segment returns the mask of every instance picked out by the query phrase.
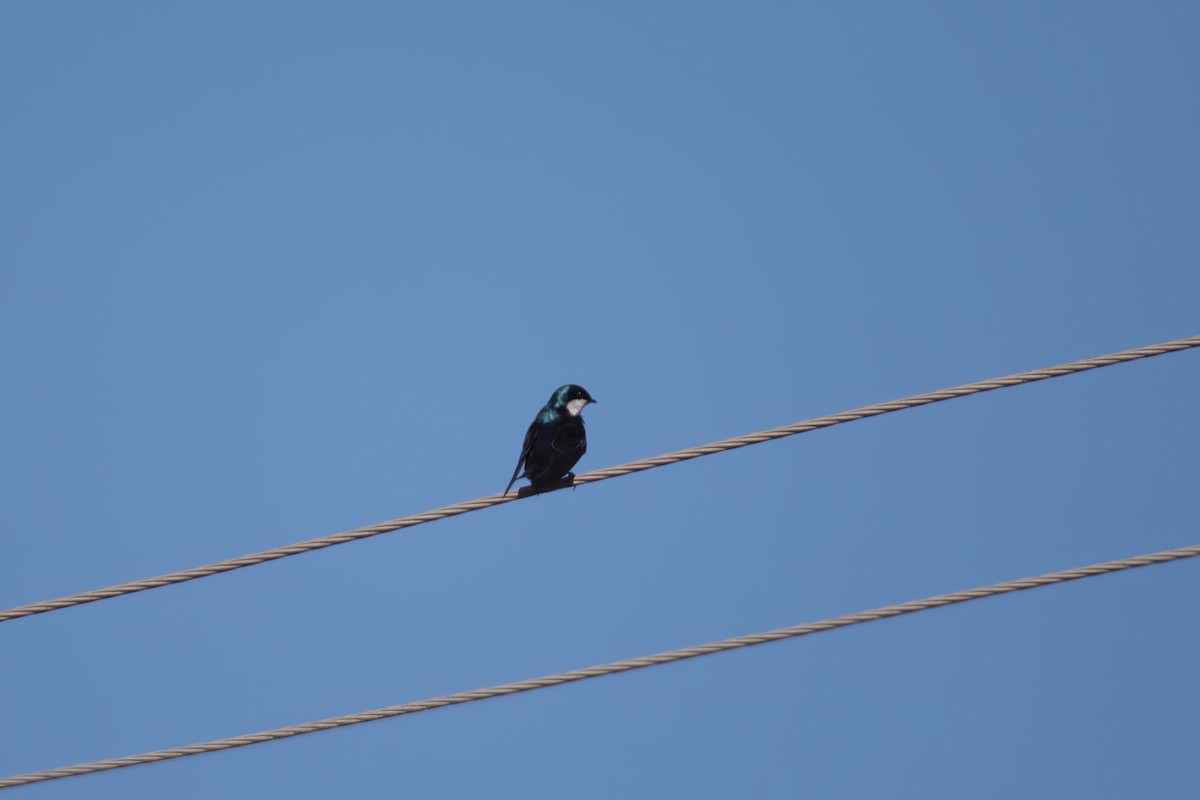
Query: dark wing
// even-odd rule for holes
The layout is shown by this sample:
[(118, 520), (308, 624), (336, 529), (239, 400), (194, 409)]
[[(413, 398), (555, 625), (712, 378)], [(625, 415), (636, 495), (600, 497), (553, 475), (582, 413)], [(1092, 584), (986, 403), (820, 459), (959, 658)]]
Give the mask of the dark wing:
[(586, 438), (585, 429), (581, 418), (575, 417), (564, 424), (555, 432), (551, 441), (551, 447), (556, 451), (564, 455), (574, 457), (571, 466), (586, 453)]
[(532, 451), (536, 436), (535, 431), (537, 427), (537, 420), (529, 426), (526, 434), (519, 459), (511, 479), (503, 494), (507, 494), (517, 479), (528, 457)]

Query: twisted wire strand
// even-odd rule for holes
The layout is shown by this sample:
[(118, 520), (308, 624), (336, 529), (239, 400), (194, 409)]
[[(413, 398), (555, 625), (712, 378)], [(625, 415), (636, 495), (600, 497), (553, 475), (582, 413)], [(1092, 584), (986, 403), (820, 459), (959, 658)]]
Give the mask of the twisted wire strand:
[(496, 697), (514, 694), (694, 658), (700, 656), (817, 633), (871, 621), (889, 618), (982, 598), (1075, 580), (1144, 566), (1200, 556), (1200, 544), (1024, 578), (902, 603), (759, 633), (729, 638), (705, 644), (514, 682), (249, 734), (145, 753), (18, 775), (0, 779), (0, 789), (133, 766), (240, 747)]
[[(850, 410), (593, 471), (576, 476), (573, 485), (582, 485), (849, 422), (951, 399), (1062, 376), (1200, 346), (1200, 335), (1053, 366), (962, 385)], [(7, 609), (0, 611), (0, 623), (7, 621), (201, 578), (414, 526), (510, 502), (539, 492), (524, 491), (519, 494), (495, 494), (375, 524), (188, 569)], [(544, 491), (554, 491), (573, 484), (563, 484)]]

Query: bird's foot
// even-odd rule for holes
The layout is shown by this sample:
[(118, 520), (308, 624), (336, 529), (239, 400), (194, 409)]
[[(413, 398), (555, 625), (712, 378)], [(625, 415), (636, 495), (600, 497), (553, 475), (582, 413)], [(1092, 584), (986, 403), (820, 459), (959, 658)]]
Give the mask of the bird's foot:
[(560, 479), (549, 483), (533, 484), (520, 488), (517, 492), (518, 496), (522, 497), (546, 493), (559, 490), (566, 488), (577, 488), (575, 482), (575, 475), (572, 471)]

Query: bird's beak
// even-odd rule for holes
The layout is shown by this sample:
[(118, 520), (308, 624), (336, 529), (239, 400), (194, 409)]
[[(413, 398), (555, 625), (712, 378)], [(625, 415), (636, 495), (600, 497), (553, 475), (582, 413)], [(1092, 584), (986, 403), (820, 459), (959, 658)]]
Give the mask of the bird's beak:
[(594, 399), (592, 399), (588, 401), (591, 404), (597, 403), (598, 401)]

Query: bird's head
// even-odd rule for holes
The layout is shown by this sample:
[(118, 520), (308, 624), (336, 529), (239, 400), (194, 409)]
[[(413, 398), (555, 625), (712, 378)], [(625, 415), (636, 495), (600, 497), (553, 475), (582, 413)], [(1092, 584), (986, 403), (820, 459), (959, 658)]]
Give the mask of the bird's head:
[(558, 388), (552, 396), (548, 405), (555, 409), (564, 410), (571, 416), (578, 416), (586, 405), (597, 402), (583, 387), (573, 384), (567, 384)]

